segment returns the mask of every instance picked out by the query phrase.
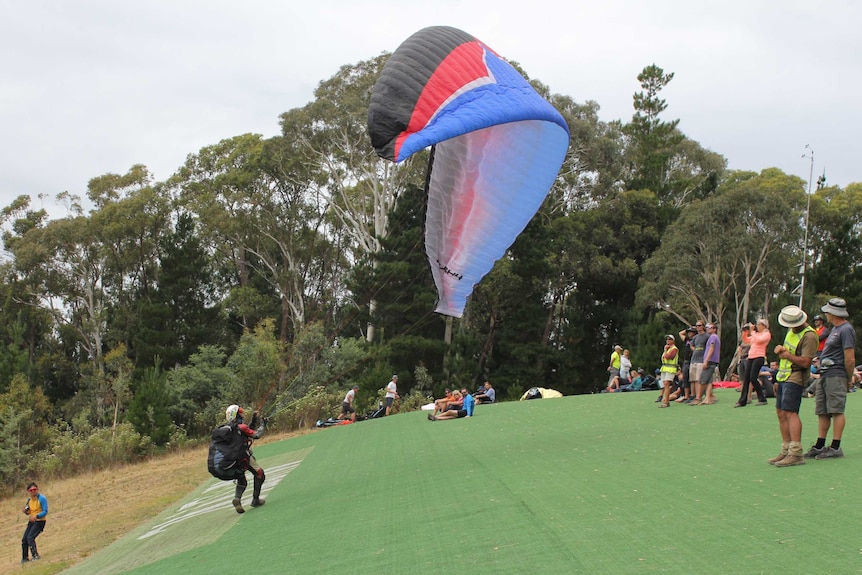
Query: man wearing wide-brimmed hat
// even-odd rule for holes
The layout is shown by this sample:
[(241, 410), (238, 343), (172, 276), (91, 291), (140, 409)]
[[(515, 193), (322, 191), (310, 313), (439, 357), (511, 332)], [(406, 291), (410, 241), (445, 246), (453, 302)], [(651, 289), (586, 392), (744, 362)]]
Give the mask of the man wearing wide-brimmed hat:
[[(818, 417), (818, 438), (816, 444), (803, 456), (819, 460), (844, 457), (841, 447), (841, 439), (845, 425), (845, 409), (848, 384), (852, 379), (855, 363), (855, 330), (847, 320), (848, 316), (845, 299), (832, 297), (820, 310), (826, 314), (826, 320), (833, 325), (820, 356), (820, 378), (815, 389), (815, 412)], [(825, 442), (831, 425), (833, 440), (828, 447)]]
[(788, 328), (783, 344), (775, 346), (774, 351), (780, 360), (775, 385), (776, 410), (782, 442), (782, 446), (779, 455), (768, 460), (770, 464), (781, 467), (805, 464), (801, 443), (802, 425), (799, 413), (802, 397), (810, 376), (810, 367), (818, 347), (817, 332), (807, 324), (807, 314), (797, 306), (791, 305), (782, 309), (778, 317), (779, 324)]

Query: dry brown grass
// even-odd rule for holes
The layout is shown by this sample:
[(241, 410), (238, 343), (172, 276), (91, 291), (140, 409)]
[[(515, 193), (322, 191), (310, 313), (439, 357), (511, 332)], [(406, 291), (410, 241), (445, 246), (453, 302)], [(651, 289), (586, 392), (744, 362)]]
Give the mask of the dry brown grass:
[[(49, 500), (49, 515), (45, 531), (37, 540), (42, 561), (27, 565), (27, 574), (46, 575), (60, 572), (108, 545), (141, 523), (157, 515), (210, 477), (206, 467), (206, 445), (129, 465), (72, 478), (39, 482), (40, 489)], [(0, 526), (0, 539), (4, 551), (0, 556), (0, 573), (10, 573), (20, 568), (20, 542), (27, 518), (20, 512), (27, 498), (22, 486), (21, 495), (0, 499), (0, 504), (5, 520)], [(267, 436), (262, 442), (278, 441), (305, 431), (291, 434)]]

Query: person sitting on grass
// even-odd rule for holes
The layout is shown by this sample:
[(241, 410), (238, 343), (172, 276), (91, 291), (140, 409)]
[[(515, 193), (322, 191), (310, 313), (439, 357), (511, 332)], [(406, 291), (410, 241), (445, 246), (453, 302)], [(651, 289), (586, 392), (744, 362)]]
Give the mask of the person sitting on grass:
[(618, 391), (625, 392), (642, 391), (645, 384), (648, 385), (653, 378), (645, 374), (643, 368), (639, 367), (636, 372), (637, 376), (631, 384), (621, 386)]
[(428, 420), (433, 421), (471, 417), (474, 411), (475, 401), (472, 395), (468, 393), (464, 393), (463, 405), (459, 408), (449, 409), (435, 416), (430, 414), (428, 416)]
[(434, 410), (433, 415), (437, 415), (438, 413), (442, 413), (450, 409), (456, 409), (460, 408), (463, 402), (463, 398), (466, 391), (460, 393), (458, 390), (454, 390), (445, 397), (434, 402)]
[(483, 386), (483, 390), (475, 395), (474, 399), (477, 404), (490, 403), (495, 403), (495, 390), (490, 382), (486, 381)]

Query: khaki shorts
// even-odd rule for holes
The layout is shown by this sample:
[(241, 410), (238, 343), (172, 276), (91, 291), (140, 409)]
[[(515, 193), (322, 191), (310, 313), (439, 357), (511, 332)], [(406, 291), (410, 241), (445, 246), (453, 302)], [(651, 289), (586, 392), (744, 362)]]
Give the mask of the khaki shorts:
[(845, 410), (847, 393), (847, 377), (842, 375), (821, 377), (818, 382), (815, 388), (815, 414), (819, 416), (822, 415), (832, 415), (843, 414)]
[(703, 366), (703, 362), (699, 362), (690, 364), (689, 373), (689, 381), (693, 383), (699, 383), (702, 370)]

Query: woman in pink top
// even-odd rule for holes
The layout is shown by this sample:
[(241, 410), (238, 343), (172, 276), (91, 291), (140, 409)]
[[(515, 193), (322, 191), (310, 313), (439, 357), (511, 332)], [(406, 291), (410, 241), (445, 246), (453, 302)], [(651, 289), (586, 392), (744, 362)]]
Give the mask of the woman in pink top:
[(743, 377), (743, 383), (740, 398), (734, 407), (742, 407), (746, 405), (749, 395), (749, 384), (753, 387), (758, 399), (757, 406), (768, 405), (758, 378), (761, 368), (765, 362), (766, 348), (771, 339), (767, 319), (762, 318), (757, 320), (756, 324), (750, 334), (750, 347)]

